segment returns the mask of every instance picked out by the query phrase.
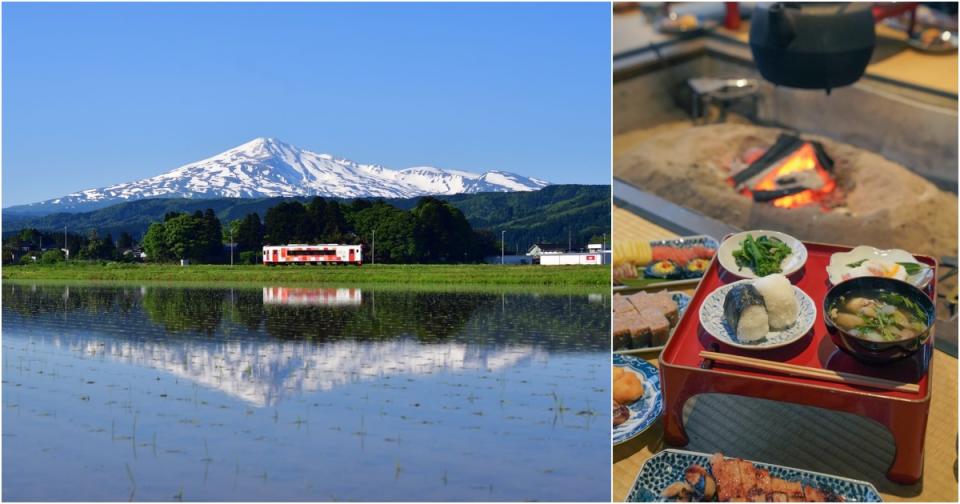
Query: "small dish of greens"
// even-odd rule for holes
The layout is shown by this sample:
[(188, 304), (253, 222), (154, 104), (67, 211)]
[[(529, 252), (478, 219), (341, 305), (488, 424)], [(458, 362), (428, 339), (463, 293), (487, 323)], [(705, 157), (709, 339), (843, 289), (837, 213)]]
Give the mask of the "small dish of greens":
[(776, 273), (790, 275), (803, 267), (807, 258), (807, 251), (802, 242), (786, 234), (774, 231), (756, 230), (733, 234), (723, 242), (718, 250), (718, 259), (722, 267), (733, 275), (742, 278), (757, 278)]

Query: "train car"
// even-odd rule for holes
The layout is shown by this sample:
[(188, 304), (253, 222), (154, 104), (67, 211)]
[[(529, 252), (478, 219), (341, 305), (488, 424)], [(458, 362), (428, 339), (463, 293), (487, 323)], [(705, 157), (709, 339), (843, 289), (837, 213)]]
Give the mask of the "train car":
[(348, 264), (362, 265), (362, 245), (321, 244), (317, 245), (299, 244), (287, 244), (289, 245), (263, 246), (263, 263), (268, 266), (290, 264), (331, 264), (335, 265)]
[(307, 288), (285, 287), (263, 287), (263, 304), (305, 306), (360, 306), (362, 302), (362, 290), (357, 288)]

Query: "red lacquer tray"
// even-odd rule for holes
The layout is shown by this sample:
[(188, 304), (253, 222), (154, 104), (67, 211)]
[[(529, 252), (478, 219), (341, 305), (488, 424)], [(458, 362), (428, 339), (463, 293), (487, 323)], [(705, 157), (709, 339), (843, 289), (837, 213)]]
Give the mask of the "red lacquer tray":
[[(827, 332), (822, 313), (822, 301), (830, 287), (826, 268), (833, 253), (850, 251), (850, 247), (805, 242), (809, 256), (803, 269), (790, 276), (791, 281), (813, 299), (818, 311), (817, 319), (811, 332), (799, 340), (785, 347), (764, 351), (741, 350), (718, 341), (703, 329), (699, 320), (700, 305), (716, 288), (739, 279), (726, 272), (715, 257), (660, 357), (660, 370), (665, 402), (665, 437), (669, 444), (686, 445), (688, 440), (682, 424), (682, 408), (687, 399), (701, 393), (724, 393), (782, 401), (853, 413), (871, 418), (886, 426), (893, 434), (897, 447), (895, 458), (887, 474), (888, 479), (910, 485), (921, 478), (923, 443), (929, 407), (933, 346), (932, 334), (924, 348), (911, 357), (889, 365), (871, 366), (860, 363), (838, 349)], [(918, 393), (887, 391), (797, 377), (718, 364), (706, 370), (698, 353), (704, 350), (715, 350), (718, 345), (720, 352), (919, 384)], [(935, 268), (938, 262), (932, 257), (916, 255), (917, 260)], [(936, 277), (926, 289), (927, 294), (936, 302)]]

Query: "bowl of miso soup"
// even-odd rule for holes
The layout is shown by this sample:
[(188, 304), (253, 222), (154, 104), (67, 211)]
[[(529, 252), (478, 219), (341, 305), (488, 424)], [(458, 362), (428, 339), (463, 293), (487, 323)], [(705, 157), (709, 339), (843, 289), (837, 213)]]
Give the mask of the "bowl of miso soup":
[(825, 296), (822, 313), (832, 340), (839, 348), (860, 361), (870, 364), (884, 364), (905, 358), (915, 353), (929, 340), (935, 319), (935, 306), (931, 299), (921, 290), (908, 283), (890, 278), (870, 277), (859, 277), (842, 282), (831, 288)]

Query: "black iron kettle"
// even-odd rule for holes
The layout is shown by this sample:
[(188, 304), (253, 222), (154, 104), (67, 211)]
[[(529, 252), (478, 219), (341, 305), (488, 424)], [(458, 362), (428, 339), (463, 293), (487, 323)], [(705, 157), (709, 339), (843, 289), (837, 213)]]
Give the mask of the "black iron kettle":
[(870, 3), (802, 3), (780, 2), (758, 5), (752, 15), (749, 41), (754, 60), (762, 76), (773, 84), (805, 89), (824, 89), (829, 93), (831, 89), (855, 83), (863, 74), (872, 54), (875, 43), (874, 22)]

